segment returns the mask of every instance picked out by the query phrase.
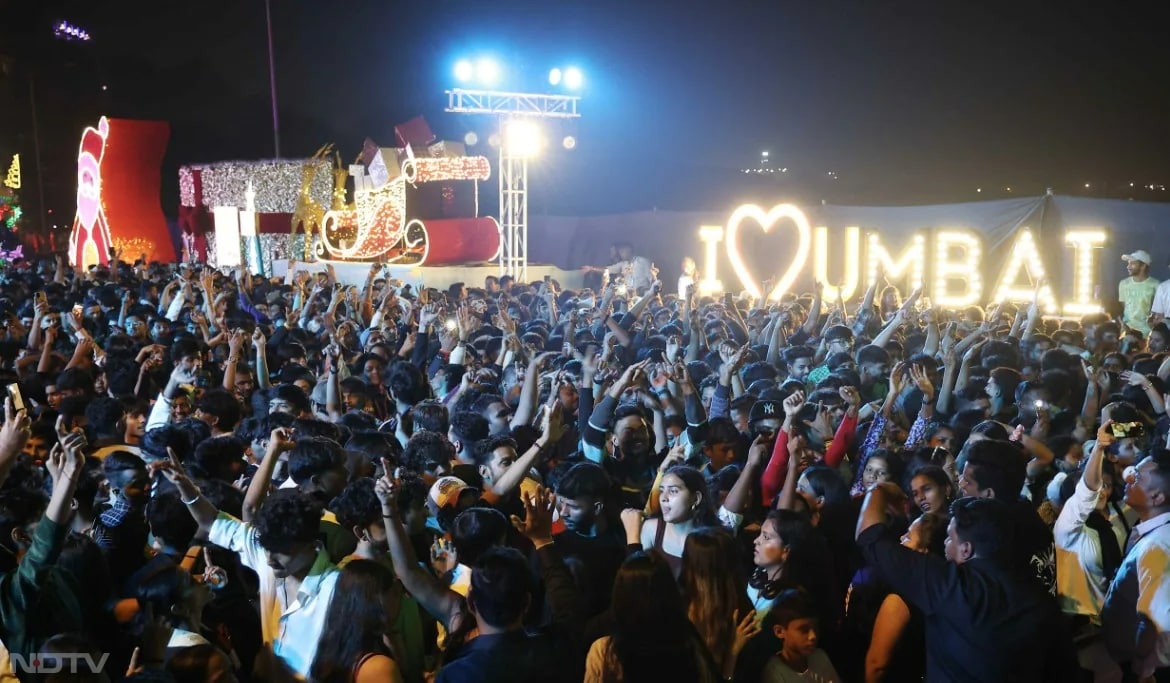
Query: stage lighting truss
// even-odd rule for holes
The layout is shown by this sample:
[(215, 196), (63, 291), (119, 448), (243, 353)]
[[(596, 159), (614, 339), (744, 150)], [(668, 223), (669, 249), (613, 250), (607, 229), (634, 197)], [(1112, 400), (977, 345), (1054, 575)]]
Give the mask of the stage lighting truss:
[(467, 114), (524, 115), (554, 118), (578, 118), (579, 96), (504, 92), (499, 91), (454, 89), (447, 91), (448, 99), (447, 112)]
[[(522, 282), (527, 282), (528, 194), (528, 164), (532, 151), (519, 149), (514, 145), (499, 144), (499, 194), (501, 242), (499, 265), (501, 274), (511, 275)], [(579, 118), (579, 96), (505, 92), (486, 90), (455, 89), (447, 91), (448, 99), (447, 113), (492, 115), (500, 117), (500, 131), (506, 130), (513, 122), (537, 119), (566, 119)]]

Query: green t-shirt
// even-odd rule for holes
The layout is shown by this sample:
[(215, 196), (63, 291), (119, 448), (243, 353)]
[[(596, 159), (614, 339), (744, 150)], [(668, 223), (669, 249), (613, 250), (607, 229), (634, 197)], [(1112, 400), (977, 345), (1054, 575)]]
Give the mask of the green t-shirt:
[(1159, 281), (1151, 277), (1147, 277), (1144, 281), (1138, 282), (1130, 277), (1119, 282), (1119, 299), (1124, 305), (1123, 319), (1126, 325), (1145, 334), (1149, 334), (1150, 328), (1146, 318), (1149, 316)]

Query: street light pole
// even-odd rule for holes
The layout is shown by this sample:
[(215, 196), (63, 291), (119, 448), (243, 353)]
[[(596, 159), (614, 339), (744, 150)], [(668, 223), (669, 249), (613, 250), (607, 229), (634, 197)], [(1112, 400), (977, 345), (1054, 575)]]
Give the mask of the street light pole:
[(270, 0), (265, 0), (269, 64), (270, 86), (272, 105), (273, 130), (275, 158), (281, 158), (279, 128), (278, 104), (276, 84), (272, 24), (271, 17)]
[(53, 239), (47, 219), (47, 208), (45, 204), (44, 184), (39, 133), (39, 118), (36, 105), (35, 76), (30, 72), (29, 77), (29, 94), (32, 122), (34, 149), (34, 156), (36, 171), (39, 207), (37, 213), (38, 229), (44, 236), (47, 243), (52, 243)]

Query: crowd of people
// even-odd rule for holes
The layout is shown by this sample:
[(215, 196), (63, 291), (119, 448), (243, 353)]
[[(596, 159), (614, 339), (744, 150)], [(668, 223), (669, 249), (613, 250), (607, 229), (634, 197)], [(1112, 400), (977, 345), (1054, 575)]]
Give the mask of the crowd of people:
[(402, 285), (374, 264), (363, 287), (343, 286), (330, 269), (269, 280), (236, 270), (124, 260), (76, 271), (60, 258), (19, 261), (0, 273), (0, 361), (7, 390), (0, 453), (0, 681), (239, 681), (642, 682), (1170, 681), (1170, 466), (1170, 333), (1146, 252), (1129, 255), (1131, 277), (1118, 291), (1125, 311), (1070, 320), (1044, 317), (1034, 302), (941, 310), (878, 279), (855, 304), (826, 300), (822, 287), (773, 302), (696, 293), (693, 262), (677, 288), (664, 289), (652, 264), (626, 247), (591, 288), (565, 289), (552, 279), (528, 284), (505, 276), (441, 291)]

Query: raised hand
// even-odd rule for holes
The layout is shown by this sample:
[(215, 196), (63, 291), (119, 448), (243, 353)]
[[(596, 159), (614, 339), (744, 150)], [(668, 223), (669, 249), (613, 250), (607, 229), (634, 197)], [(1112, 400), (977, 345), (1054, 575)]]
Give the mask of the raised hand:
[(524, 497), (525, 519), (521, 520), (518, 516), (512, 515), (511, 520), (514, 528), (532, 541), (534, 545), (539, 546), (553, 542), (552, 532), (553, 514), (556, 504), (556, 496), (552, 491), (541, 486), (537, 488), (536, 493), (530, 493)]
[(268, 448), (270, 452), (278, 455), (285, 452), (291, 451), (296, 445), (295, 435), (293, 429), (282, 427), (277, 427), (271, 431)]
[(800, 391), (796, 391), (784, 400), (782, 405), (785, 413), (789, 418), (794, 418), (799, 414), (805, 403), (805, 397), (804, 393)]
[(750, 465), (758, 465), (763, 464), (764, 460), (770, 456), (773, 448), (773, 438), (762, 434), (754, 439), (749, 449), (747, 461)]
[(15, 410), (11, 397), (6, 397), (4, 404), (4, 423), (0, 430), (0, 454), (15, 455), (21, 451), (31, 435), (31, 422), (26, 409)]
[[(545, 414), (542, 425), (542, 435), (547, 444), (557, 443), (563, 436), (566, 430), (563, 420), (563, 408), (559, 399), (554, 399)], [(551, 393), (555, 397), (558, 393), (555, 388)]]
[(861, 398), (857, 388), (849, 385), (839, 388), (838, 393), (845, 402), (849, 408), (858, 408), (861, 402)]
[(761, 631), (761, 627), (756, 618), (757, 614), (755, 610), (750, 610), (741, 620), (739, 616), (739, 609), (734, 611), (732, 620), (735, 625), (735, 635), (732, 646), (732, 657), (738, 655), (748, 643)]
[(930, 378), (923, 368), (919, 365), (915, 364), (910, 367), (910, 377), (914, 384), (923, 394), (924, 400), (928, 401), (933, 398), (935, 389)]
[(229, 357), (234, 358), (238, 358), (246, 340), (246, 335), (242, 329), (236, 329), (231, 332), (228, 340), (229, 352)]
[(440, 537), (435, 540), (430, 549), (430, 558), (431, 566), (439, 576), (445, 576), (454, 570), (458, 564), (458, 556), (452, 541), (444, 537)]
[(620, 514), (621, 521), (626, 533), (627, 543), (640, 543), (640, 538), (641, 530), (645, 520), (642, 510), (634, 508), (625, 508)]

